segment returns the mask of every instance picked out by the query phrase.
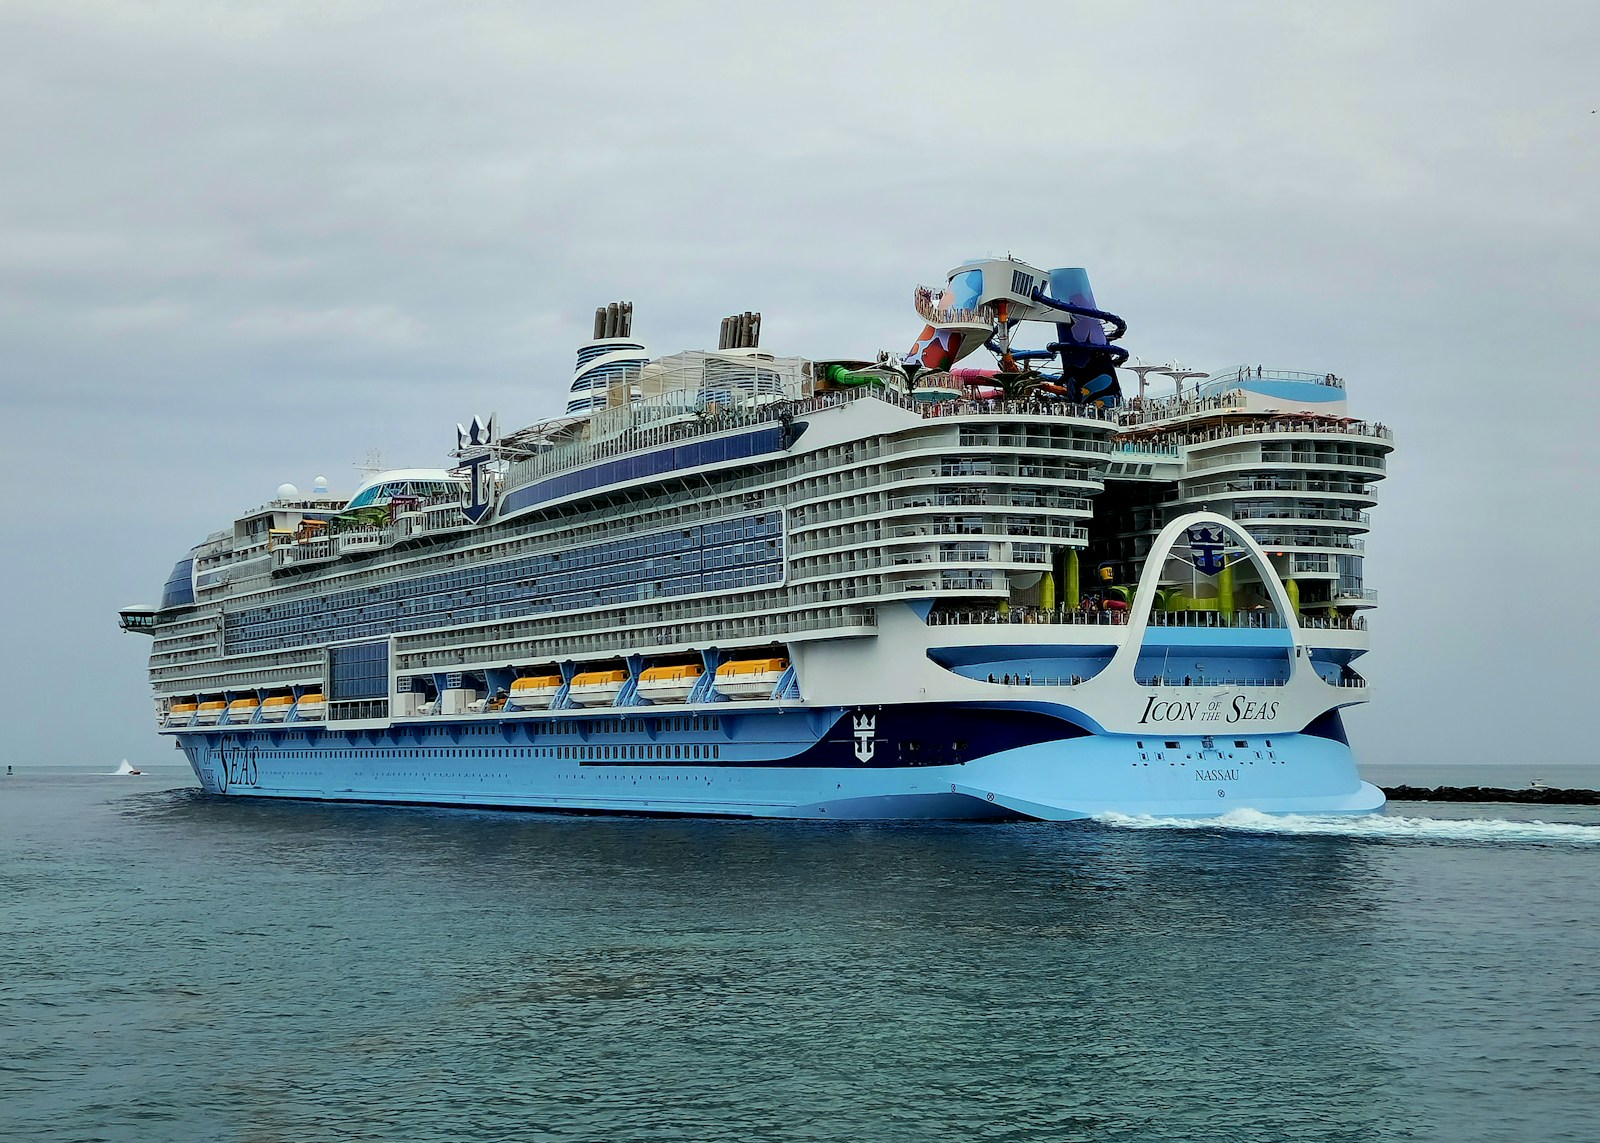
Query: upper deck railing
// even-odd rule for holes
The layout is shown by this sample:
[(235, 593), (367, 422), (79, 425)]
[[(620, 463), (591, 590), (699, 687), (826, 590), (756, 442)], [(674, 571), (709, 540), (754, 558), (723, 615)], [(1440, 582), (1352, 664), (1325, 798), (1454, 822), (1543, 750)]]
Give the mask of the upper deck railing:
[(1253, 380), (1273, 380), (1322, 385), (1340, 389), (1345, 389), (1345, 380), (1331, 373), (1322, 374), (1300, 371), (1269, 369), (1259, 366), (1240, 365), (1230, 370), (1215, 372), (1199, 383), (1202, 391), (1214, 385), (1243, 382)]
[(1170, 429), (1119, 441), (1115, 451), (1119, 452), (1136, 445), (1148, 445), (1175, 450), (1182, 447), (1224, 441), (1241, 437), (1291, 434), (1296, 436), (1317, 435), (1333, 435), (1392, 441), (1394, 433), (1383, 424), (1342, 418), (1302, 417), (1276, 415), (1255, 420)]
[(712, 403), (701, 409), (682, 409), (674, 419), (629, 428), (600, 440), (576, 439), (558, 444), (534, 456), (512, 462), (506, 477), (507, 488), (595, 462), (726, 432), (800, 418), (870, 397), (931, 419), (971, 415), (1040, 416), (1111, 422), (1115, 420), (1115, 410), (1051, 400), (995, 399), (984, 400), (965, 398), (926, 403), (886, 389), (864, 387), (823, 393), (799, 399), (772, 399), (735, 408), (721, 408)]

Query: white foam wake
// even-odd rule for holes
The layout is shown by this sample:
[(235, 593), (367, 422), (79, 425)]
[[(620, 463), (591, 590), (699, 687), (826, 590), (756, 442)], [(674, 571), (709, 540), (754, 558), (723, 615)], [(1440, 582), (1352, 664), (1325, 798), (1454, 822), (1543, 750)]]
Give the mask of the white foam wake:
[(1485, 818), (1458, 819), (1413, 817), (1379, 814), (1346, 816), (1274, 815), (1252, 810), (1237, 810), (1218, 817), (1204, 819), (1115, 814), (1098, 815), (1096, 820), (1123, 829), (1215, 829), (1290, 835), (1335, 836), (1389, 841), (1514, 843), (1600, 845), (1600, 825)]

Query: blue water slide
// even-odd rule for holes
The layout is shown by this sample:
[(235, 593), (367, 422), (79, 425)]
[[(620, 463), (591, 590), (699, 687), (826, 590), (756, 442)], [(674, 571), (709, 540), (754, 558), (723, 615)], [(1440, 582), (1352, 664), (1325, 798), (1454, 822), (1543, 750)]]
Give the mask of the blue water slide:
[[(1037, 303), (1067, 316), (1056, 324), (1058, 339), (1047, 348), (1059, 353), (1066, 381), (1083, 401), (1104, 405), (1120, 404), (1121, 392), (1115, 369), (1130, 356), (1125, 348), (1111, 344), (1126, 334), (1127, 324), (1119, 316), (1100, 309), (1096, 304), (1086, 271), (1081, 268), (1058, 268), (1048, 272), (1048, 291), (1035, 287), (1030, 296)], [(1073, 320), (1080, 317), (1091, 319), (1083, 322)]]
[(1033, 300), (1048, 307), (1074, 315), (1092, 318), (1111, 324), (1115, 327), (1112, 332), (1102, 334), (1106, 342), (1118, 340), (1126, 333), (1127, 327), (1126, 322), (1120, 316), (1088, 306), (1076, 305), (1060, 301), (1043, 293), (1040, 289), (1035, 288), (1032, 293)]

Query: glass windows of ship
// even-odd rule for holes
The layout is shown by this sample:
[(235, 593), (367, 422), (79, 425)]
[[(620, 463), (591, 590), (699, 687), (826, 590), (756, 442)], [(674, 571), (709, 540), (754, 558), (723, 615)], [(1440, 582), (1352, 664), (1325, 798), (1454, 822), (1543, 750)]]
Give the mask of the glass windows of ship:
[[(782, 579), (781, 516), (774, 510), (760, 515), (581, 546), (560, 557), (550, 552), (486, 565), (466, 565), (421, 576), (337, 592), (324, 597), (244, 610), (227, 617), (224, 646), (228, 654), (250, 653), (309, 642), (343, 641), (449, 624), (466, 624), (502, 618), (507, 608), (515, 614), (537, 614), (627, 603), (658, 595), (685, 595), (775, 583)], [(669, 554), (673, 559), (670, 576), (649, 576)]]

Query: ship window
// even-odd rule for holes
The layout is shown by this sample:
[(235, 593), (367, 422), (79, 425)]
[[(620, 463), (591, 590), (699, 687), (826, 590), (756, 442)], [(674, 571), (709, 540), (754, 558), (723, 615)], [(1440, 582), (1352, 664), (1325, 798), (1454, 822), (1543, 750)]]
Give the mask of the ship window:
[(1165, 741), (1164, 746), (1169, 749), (1175, 749), (1180, 746), (1180, 742), (1176, 741)]

